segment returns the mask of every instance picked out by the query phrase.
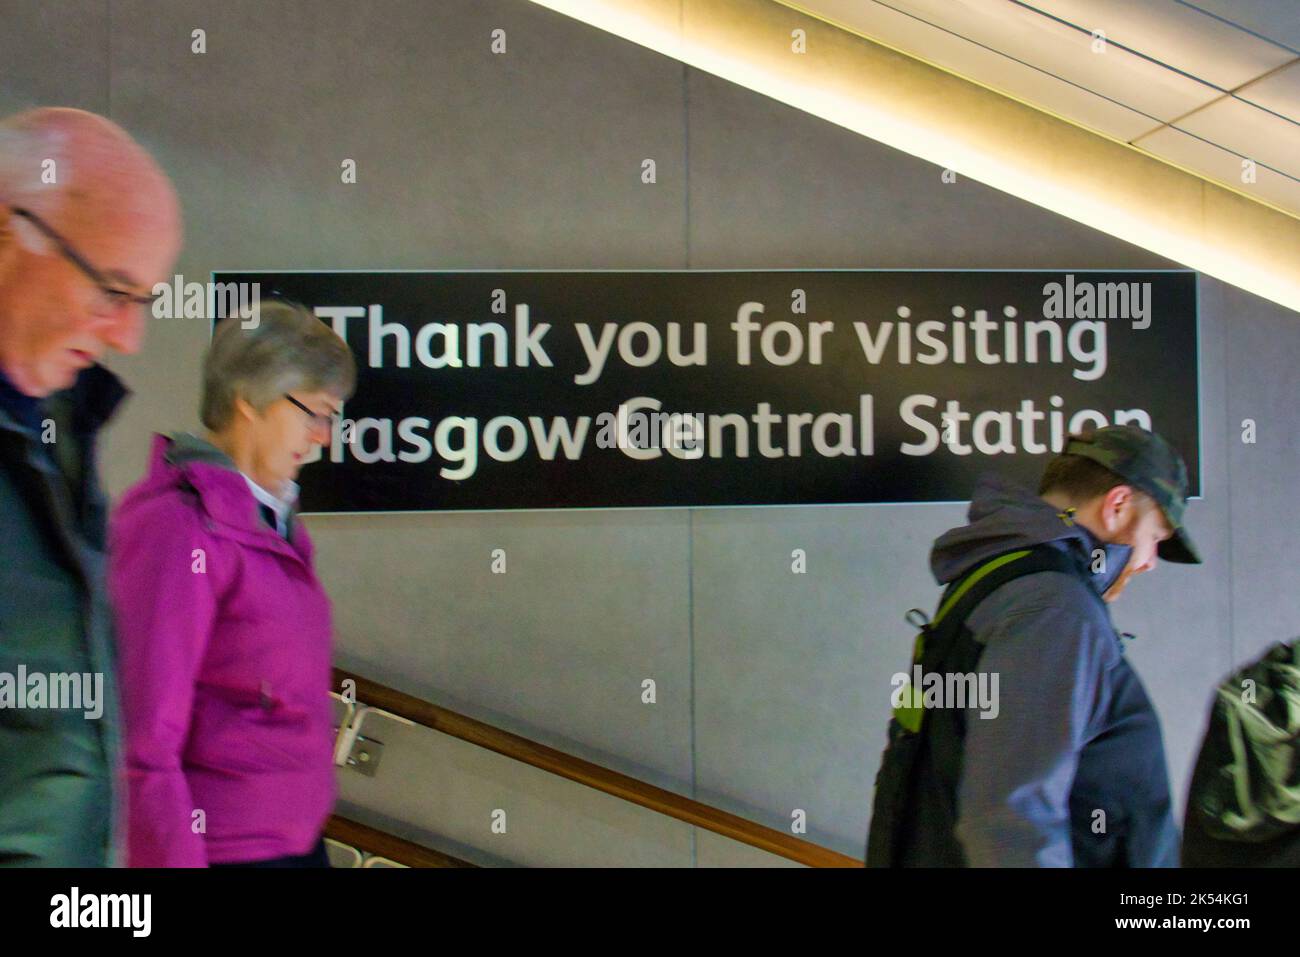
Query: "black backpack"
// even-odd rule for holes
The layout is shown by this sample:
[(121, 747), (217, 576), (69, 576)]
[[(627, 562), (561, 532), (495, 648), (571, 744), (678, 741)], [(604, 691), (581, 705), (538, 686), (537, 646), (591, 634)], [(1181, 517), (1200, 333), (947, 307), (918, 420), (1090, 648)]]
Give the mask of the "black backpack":
[[(901, 867), (918, 860), (929, 866), (966, 866), (965, 856), (955, 836), (957, 788), (960, 780), (965, 721), (962, 708), (924, 709), (918, 689), (907, 688), (889, 724), (887, 744), (876, 779), (866, 856), (867, 867)], [(984, 562), (947, 586), (933, 620), (927, 623), (919, 609), (908, 613), (908, 622), (921, 627), (914, 644), (912, 666), (919, 664), (923, 674), (974, 673), (984, 648), (964, 625), (973, 608), (1000, 586), (1016, 578), (1043, 571), (1059, 571), (1083, 578), (1084, 572), (1077, 559), (1050, 544), (1001, 554)]]
[(1183, 866), (1300, 866), (1300, 643), (1275, 643), (1264, 656), (1231, 674), (1217, 687), (1206, 734), (1193, 771), (1184, 825)]

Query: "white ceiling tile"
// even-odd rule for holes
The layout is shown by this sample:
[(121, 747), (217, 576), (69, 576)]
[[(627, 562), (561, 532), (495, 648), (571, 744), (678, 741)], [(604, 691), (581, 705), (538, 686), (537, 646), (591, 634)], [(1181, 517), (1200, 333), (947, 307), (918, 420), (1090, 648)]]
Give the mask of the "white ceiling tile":
[(872, 2), (864, 3), (859, 0), (826, 0), (817, 4), (820, 15), (830, 21), (927, 61), (961, 76), (1087, 127), (1126, 142), (1152, 129), (1157, 123), (1146, 116), (1064, 81), (904, 14)]
[[(849, 25), (868, 20), (873, 6), (892, 7), (1102, 95), (1139, 112), (1169, 121), (1185, 114), (1212, 100), (1217, 94), (1212, 88), (1109, 44), (1095, 53), (1091, 36), (1006, 0), (810, 0), (799, 5), (818, 13), (835, 11), (835, 18)], [(910, 51), (925, 58), (925, 49)]]
[(1273, 111), (1300, 123), (1300, 58), (1292, 65), (1256, 82), (1250, 84), (1236, 93), (1239, 98)]
[[(1300, 127), (1267, 111), (1293, 118), (1300, 116), (1300, 64), (1294, 54), (1177, 0), (1023, 0), (1042, 14), (1011, 0), (784, 0), (825, 19), (1084, 126), (1137, 145), (1180, 166), (1300, 215)], [(1234, 98), (1109, 43), (1104, 53), (1093, 53), (1091, 36), (1051, 18), (1106, 32), (1107, 38), (1227, 89), (1245, 85)], [(1288, 10), (1300, 21), (1300, 0), (1251, 2), (1250, 29)], [(1255, 184), (1240, 183), (1241, 159), (1234, 151), (1258, 163)], [(1178, 127), (1152, 131), (1158, 124), (1143, 113), (1173, 122)], [(1251, 83), (1251, 78), (1271, 71), (1273, 75)]]
[(1242, 28), (1262, 35), (1290, 47), (1294, 52), (1300, 52), (1300, 5), (1294, 0), (1191, 0), (1183, 5), (1207, 11), (1234, 23)]
[(1300, 182), (1259, 167), (1256, 168), (1256, 182), (1252, 184), (1242, 183), (1242, 161), (1237, 156), (1180, 131), (1166, 128), (1142, 139), (1139, 144), (1142, 149), (1162, 159), (1172, 162), (1206, 178), (1221, 183), (1247, 195), (1254, 196), (1300, 217)]
[(1274, 44), (1233, 27), (1173, 0), (1024, 0), (1030, 5), (1089, 30), (1102, 30), (1108, 38), (1229, 91), (1295, 58), (1294, 54)]
[(1183, 131), (1203, 138), (1239, 155), (1276, 168), (1293, 176), (1300, 177), (1300, 126), (1235, 98), (1227, 97), (1179, 121), (1176, 126)]

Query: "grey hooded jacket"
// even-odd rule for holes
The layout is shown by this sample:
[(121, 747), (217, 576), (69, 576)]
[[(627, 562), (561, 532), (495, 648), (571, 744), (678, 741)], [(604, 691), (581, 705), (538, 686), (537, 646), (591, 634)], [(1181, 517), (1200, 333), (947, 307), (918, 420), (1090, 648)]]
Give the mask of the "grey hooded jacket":
[[(984, 649), (978, 671), (999, 677), (996, 717), (982, 718), (979, 708), (968, 711), (958, 792), (956, 835), (970, 866), (1177, 866), (1179, 837), (1174, 821), (1159, 721), (1139, 679), (1127, 661), (1105, 605), (1089, 594), (1084, 579), (1060, 572), (1038, 572), (1005, 583), (975, 607), (965, 622)], [(941, 585), (952, 581), (995, 555), (1047, 543), (1076, 557), (1098, 596), (1116, 580), (1130, 557), (1130, 547), (1104, 544), (1032, 492), (989, 477), (976, 489), (966, 525), (946, 532), (933, 545), (930, 568)]]

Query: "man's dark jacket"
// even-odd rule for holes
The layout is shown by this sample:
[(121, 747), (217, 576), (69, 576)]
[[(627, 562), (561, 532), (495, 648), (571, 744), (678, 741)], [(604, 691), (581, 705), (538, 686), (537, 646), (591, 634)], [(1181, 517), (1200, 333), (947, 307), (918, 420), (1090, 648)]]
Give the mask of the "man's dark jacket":
[(16, 678), (22, 665), (28, 674), (101, 674), (104, 699), (100, 718), (87, 718), (85, 710), (0, 707), (0, 866), (110, 866), (120, 863), (118, 706), (112, 649), (111, 620), (105, 586), (106, 502), (99, 485), (95, 455), (96, 435), (126, 393), (113, 374), (98, 366), (83, 371), (73, 388), (37, 405), (0, 376), (0, 671)]
[[(1082, 574), (1049, 571), (1032, 573), (1003, 584), (976, 606), (966, 620), (975, 640), (985, 646), (977, 668), (999, 678), (997, 717), (982, 718), (980, 707), (967, 709), (956, 808), (955, 834), (968, 866), (1177, 866), (1179, 837), (1173, 816), (1159, 721), (1099, 597), (1117, 579), (1132, 552), (1128, 546), (1106, 545), (1033, 493), (990, 478), (978, 487), (969, 510), (969, 524), (946, 532), (932, 547), (931, 568), (940, 584), (949, 583), (998, 554), (1046, 544), (1074, 557)], [(924, 867), (952, 862), (940, 858), (941, 843), (928, 843), (927, 796), (937, 792), (937, 782), (922, 779), (914, 795), (921, 814), (904, 864)]]

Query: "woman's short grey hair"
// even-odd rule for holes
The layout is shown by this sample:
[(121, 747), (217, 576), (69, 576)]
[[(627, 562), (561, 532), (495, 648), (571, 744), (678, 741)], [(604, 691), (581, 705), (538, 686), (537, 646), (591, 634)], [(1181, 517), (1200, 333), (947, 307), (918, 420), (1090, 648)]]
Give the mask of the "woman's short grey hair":
[(289, 392), (328, 392), (342, 400), (350, 397), (355, 387), (356, 369), (352, 353), (340, 337), (307, 309), (295, 303), (273, 299), (260, 302), (258, 325), (246, 329), (237, 316), (219, 322), (204, 362), (200, 416), (205, 428), (217, 432), (233, 419), (236, 398), (242, 398), (260, 412)]

